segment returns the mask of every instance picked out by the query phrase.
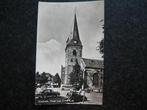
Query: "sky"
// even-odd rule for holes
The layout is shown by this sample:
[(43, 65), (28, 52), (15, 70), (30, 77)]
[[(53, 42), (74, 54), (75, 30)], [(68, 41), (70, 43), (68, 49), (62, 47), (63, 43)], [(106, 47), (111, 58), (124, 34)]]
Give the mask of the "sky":
[(104, 1), (92, 1), (90, 2), (71, 2), (65, 3), (41, 2), (38, 3), (38, 11), (37, 32), (37, 43), (36, 64), (36, 72), (42, 73), (43, 72), (52, 73), (50, 74), (55, 75), (57, 73), (61, 74), (61, 65), (65, 66), (65, 51), (66, 41), (72, 31), (73, 27), (74, 20), (74, 16), (75, 12), (76, 14), (78, 25), (80, 39), (82, 43), (83, 47), (82, 57), (84, 58), (97, 59), (102, 59), (101, 54), (95, 49), (98, 45), (98, 43), (104, 36), (102, 27), (104, 23)]

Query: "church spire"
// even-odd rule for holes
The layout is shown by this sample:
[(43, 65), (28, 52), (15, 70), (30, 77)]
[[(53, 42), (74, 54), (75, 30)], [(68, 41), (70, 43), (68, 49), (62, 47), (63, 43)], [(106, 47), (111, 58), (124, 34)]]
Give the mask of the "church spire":
[(77, 21), (76, 12), (74, 16), (74, 21), (73, 34), (73, 39), (76, 40), (81, 40), (79, 38), (79, 34)]
[(73, 34), (69, 36), (67, 40), (67, 46), (71, 45), (75, 45), (82, 46), (82, 44), (80, 40), (79, 34), (78, 25), (76, 13), (76, 8), (75, 10), (74, 17), (74, 21), (73, 28), (71, 33)]

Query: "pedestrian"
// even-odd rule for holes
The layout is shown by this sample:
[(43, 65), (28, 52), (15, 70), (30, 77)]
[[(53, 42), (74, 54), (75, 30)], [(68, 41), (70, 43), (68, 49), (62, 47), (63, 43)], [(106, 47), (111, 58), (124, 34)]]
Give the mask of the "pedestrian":
[(83, 90), (81, 90), (81, 95), (84, 96), (85, 96), (85, 91)]
[(84, 103), (85, 97), (85, 91), (83, 90), (81, 90), (81, 95), (83, 99), (83, 103)]
[(78, 93), (81, 94), (82, 90), (83, 89), (79, 89)]

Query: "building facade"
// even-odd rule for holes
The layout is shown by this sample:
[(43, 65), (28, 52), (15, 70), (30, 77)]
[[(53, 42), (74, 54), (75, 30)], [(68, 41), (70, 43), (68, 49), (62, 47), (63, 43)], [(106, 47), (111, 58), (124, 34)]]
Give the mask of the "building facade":
[(102, 93), (103, 87), (103, 81), (104, 69), (103, 60), (91, 59), (82, 58), (78, 60), (79, 66), (80, 64), (81, 70), (82, 70), (84, 75), (84, 79), (86, 82), (89, 88), (96, 89), (98, 89), (100, 93), (101, 91)]
[(87, 85), (91, 88), (93, 87), (100, 88), (102, 89), (103, 81), (103, 62), (102, 60), (94, 59), (90, 59), (82, 58), (82, 52), (83, 46), (79, 36), (78, 25), (76, 14), (74, 16), (74, 25), (71, 33), (66, 42), (65, 55), (65, 67), (61, 66), (61, 76), (62, 84), (66, 84), (69, 85), (70, 83), (70, 74), (73, 70), (74, 65), (76, 64), (76, 60), (77, 60), (79, 65), (80, 65), (81, 69), (83, 72), (84, 77), (82, 78), (87, 81)]

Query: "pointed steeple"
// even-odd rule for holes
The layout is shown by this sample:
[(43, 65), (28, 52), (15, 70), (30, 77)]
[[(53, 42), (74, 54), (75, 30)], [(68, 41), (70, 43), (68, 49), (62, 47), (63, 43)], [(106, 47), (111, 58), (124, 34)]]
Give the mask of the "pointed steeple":
[(67, 46), (71, 45), (75, 45), (82, 46), (82, 45), (79, 35), (78, 24), (76, 14), (76, 13), (75, 11), (74, 18), (74, 23), (72, 31), (70, 34), (70, 36), (68, 38), (66, 44), (67, 42)]
[(76, 40), (81, 40), (79, 38), (79, 34), (77, 21), (76, 14), (74, 16), (74, 24), (73, 35), (73, 39)]

